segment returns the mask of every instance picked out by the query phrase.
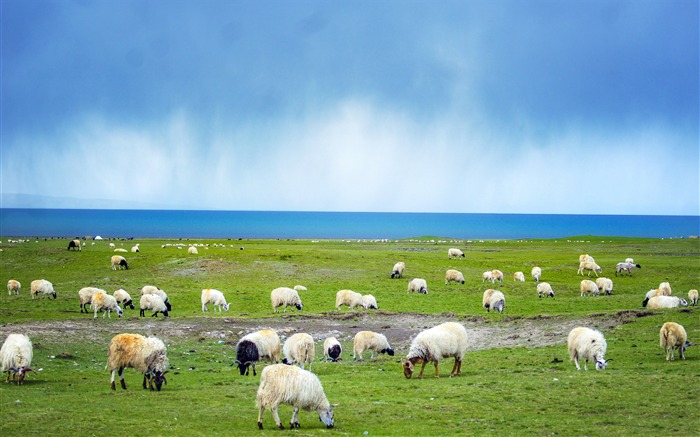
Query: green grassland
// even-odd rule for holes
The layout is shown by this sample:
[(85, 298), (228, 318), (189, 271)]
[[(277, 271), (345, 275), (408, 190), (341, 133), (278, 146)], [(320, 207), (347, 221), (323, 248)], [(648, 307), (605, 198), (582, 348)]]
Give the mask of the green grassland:
[[(319, 377), (332, 404), (337, 402), (335, 429), (325, 429), (315, 413), (300, 413), (301, 430), (277, 431), (268, 411), (264, 417), (265, 433), (304, 435), (440, 435), (463, 434), (532, 435), (699, 435), (700, 346), (689, 347), (686, 361), (667, 362), (657, 339), (662, 323), (673, 320), (686, 327), (690, 341), (700, 342), (700, 320), (696, 308), (647, 310), (640, 306), (646, 292), (665, 280), (671, 283), (673, 294), (687, 298), (688, 289), (700, 288), (700, 241), (696, 239), (641, 239), (583, 236), (548, 240), (452, 241), (435, 237), (396, 241), (286, 240), (155, 240), (114, 241), (121, 248), (140, 243), (140, 253), (125, 253), (131, 269), (112, 271), (109, 260), (113, 252), (108, 241), (88, 241), (81, 252), (67, 251), (68, 239), (32, 239), (19, 243), (1, 237), (0, 279), (18, 279), (23, 285), (19, 297), (0, 292), (0, 339), (12, 332), (33, 331), (34, 371), (23, 386), (0, 382), (0, 435), (136, 435), (257, 435), (255, 397), (260, 375), (243, 377), (231, 363), (235, 358), (234, 345), (243, 332), (234, 331), (217, 340), (202, 330), (243, 321), (286, 323), (303, 332), (306, 320), (295, 310), (273, 314), (269, 298), (272, 288), (302, 284), (303, 314), (336, 320), (335, 291), (346, 288), (377, 297), (379, 312), (341, 310), (349, 324), (413, 314), (488, 326), (517, 326), (517, 321), (624, 320), (605, 331), (611, 361), (606, 371), (577, 371), (568, 358), (563, 337), (534, 346), (480, 347), (467, 352), (461, 377), (447, 378), (453, 360), (441, 364), (441, 378), (435, 379), (430, 365), (423, 380), (403, 378), (400, 362), (409, 344), (397, 341), (395, 357), (385, 355), (353, 363), (351, 340), (343, 340), (344, 362), (322, 362), (321, 338), (317, 338), (315, 372)], [(129, 390), (111, 391), (105, 368), (108, 342), (114, 334), (123, 332), (156, 333), (166, 342), (172, 369), (161, 393), (142, 390), (140, 374), (129, 368), (124, 373)], [(169, 321), (138, 317), (138, 310), (126, 310), (124, 318), (93, 319), (91, 314), (80, 314), (77, 293), (81, 287), (96, 286), (109, 292), (123, 287), (137, 300), (143, 285), (156, 285), (167, 292), (174, 308)], [(578, 255), (590, 253), (615, 285), (613, 296), (579, 297)], [(230, 312), (201, 312), (200, 293), (206, 287), (222, 290), (231, 304)], [(480, 298), (487, 287), (501, 289), (507, 297), (504, 314), (485, 313)], [(29, 282), (41, 277), (52, 282), (59, 298), (31, 300)], [(551, 283), (557, 297), (539, 300), (529, 271), (536, 265), (543, 268), (542, 280)], [(615, 277), (614, 265), (630, 256), (642, 266), (630, 276)], [(406, 286), (411, 277), (426, 278), (430, 291), (428, 295), (406, 294)], [(503, 284), (482, 283), (481, 272), (497, 268), (506, 274)], [(462, 271), (467, 283), (444, 285), (444, 274), (449, 267)], [(390, 279), (392, 265), (399, 260), (407, 264), (403, 279)], [(448, 247), (461, 247), (467, 257), (448, 260)], [(280, 406), (281, 420), (287, 425), (292, 409)], [(186, 245), (201, 244), (198, 255), (187, 255)], [(515, 270), (525, 272), (526, 283), (512, 281)], [(176, 332), (158, 328), (166, 323), (184, 327)]]

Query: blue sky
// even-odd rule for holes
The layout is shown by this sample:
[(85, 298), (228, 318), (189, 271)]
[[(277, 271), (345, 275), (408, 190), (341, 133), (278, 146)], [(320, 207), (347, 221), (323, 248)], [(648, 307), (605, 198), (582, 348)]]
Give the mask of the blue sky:
[(77, 1), (1, 0), (2, 37), (1, 190), (3, 207), (161, 208), (190, 209), (699, 215), (700, 211), (699, 80), (699, 13), (697, 1), (293, 1), (201, 1), (143, 0)]

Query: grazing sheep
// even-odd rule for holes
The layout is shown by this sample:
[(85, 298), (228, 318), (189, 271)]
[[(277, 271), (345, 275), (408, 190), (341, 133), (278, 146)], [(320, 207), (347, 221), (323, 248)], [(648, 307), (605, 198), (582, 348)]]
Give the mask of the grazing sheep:
[(290, 364), (299, 363), (304, 370), (306, 364), (309, 364), (309, 370), (311, 370), (311, 365), (313, 361), (315, 353), (315, 348), (314, 341), (311, 335), (306, 333), (297, 333), (288, 338), (283, 345), (283, 353), (285, 357), (282, 362), (285, 364)]
[(160, 296), (153, 294), (146, 294), (141, 296), (140, 301), (140, 316), (143, 317), (145, 316), (145, 310), (151, 310), (155, 312), (150, 317), (157, 317), (158, 313), (162, 313), (164, 317), (168, 317), (169, 308), (168, 308)]
[(137, 243), (137, 244), (132, 247), (131, 250), (132, 253), (136, 253), (140, 252), (140, 244)]
[(426, 280), (421, 278), (414, 278), (409, 281), (409, 283), (407, 288), (407, 292), (416, 292), (424, 294), (428, 294), (428, 289)]
[(198, 251), (196, 247), (192, 246), (191, 245), (188, 249), (188, 254), (193, 255), (197, 255), (198, 253)]
[(537, 289), (538, 297), (554, 297), (554, 292), (550, 284), (546, 282), (540, 282), (542, 283), (538, 283), (536, 289)]
[(81, 251), (82, 248), (81, 243), (79, 239), (74, 239), (69, 242), (67, 250), (73, 249), (79, 251)]
[(688, 293), (688, 297), (691, 304), (691, 305), (696, 306), (698, 303), (698, 290), (696, 289), (690, 289)]
[(339, 311), (344, 304), (350, 308), (362, 307), (366, 309), (366, 307), (364, 304), (363, 299), (361, 294), (350, 290), (345, 289), (343, 290), (339, 290), (336, 294), (336, 309)]
[(2, 364), (2, 373), (7, 372), (6, 382), (17, 380), (17, 384), (21, 385), (24, 381), (27, 372), (32, 371), (31, 367), (31, 363), (33, 356), (33, 349), (32, 344), (28, 336), (23, 334), (9, 334), (0, 349), (0, 360)]
[(202, 311), (208, 311), (207, 305), (211, 303), (213, 306), (215, 312), (218, 306), (219, 312), (222, 312), (222, 308), (227, 311), (229, 310), (229, 304), (226, 300), (222, 292), (218, 290), (214, 289), (207, 288), (202, 290), (201, 297)]
[(320, 421), (328, 428), (334, 428), (334, 405), (330, 405), (327, 399), (322, 386), (317, 376), (310, 372), (294, 366), (287, 366), (283, 364), (279, 364), (265, 367), (261, 374), (260, 386), (257, 392), (256, 402), (259, 412), (257, 424), (259, 429), (263, 429), (262, 417), (266, 408), (270, 409), (278, 429), (284, 429), (279, 417), (278, 406), (282, 403), (290, 404), (294, 408), (290, 423), (292, 429), (301, 427), (298, 421), (299, 408), (308, 411), (314, 410), (318, 413)]
[(394, 265), (391, 276), (392, 279), (397, 278), (402, 278), (403, 273), (405, 269), (405, 263), (403, 262), (398, 262)]
[(111, 374), (111, 389), (116, 391), (115, 376), (119, 374), (121, 387), (125, 390), (127, 389), (123, 375), (124, 368), (130, 367), (144, 374), (143, 388), (147, 389), (160, 391), (163, 383), (167, 383), (165, 375), (168, 371), (168, 362), (166, 346), (161, 340), (155, 337), (147, 337), (137, 334), (118, 334), (110, 340), (107, 368)]
[(580, 370), (579, 360), (584, 359), (584, 367), (587, 372), (587, 363), (590, 361), (596, 363), (596, 370), (602, 370), (606, 368), (608, 362), (604, 359), (607, 347), (607, 344), (603, 334), (599, 331), (584, 327), (578, 327), (569, 332), (567, 342), (570, 359), (574, 361), (577, 369)]
[(456, 258), (461, 257), (465, 258), (465, 254), (460, 249), (456, 248), (450, 248), (448, 251), (448, 259)]
[(362, 302), (363, 302), (362, 306), (366, 309), (378, 309), (378, 304), (376, 299), (372, 294), (362, 295)]
[(362, 353), (366, 350), (371, 350), (370, 360), (374, 358), (374, 352), (381, 353), (386, 353), (391, 356), (394, 356), (394, 351), (389, 344), (387, 338), (382, 334), (369, 331), (360, 331), (355, 336), (353, 342), (353, 360), (363, 361)]
[(683, 306), (688, 306), (688, 302), (684, 299), (679, 297), (673, 296), (669, 296), (661, 295), (659, 296), (655, 296), (649, 299), (646, 307), (650, 309), (677, 308)]
[(7, 284), (8, 294), (11, 295), (13, 294), (18, 295), (21, 287), (21, 283), (18, 281), (13, 279), (9, 279)]
[(514, 273), (514, 281), (518, 282), (525, 282), (525, 278), (524, 273), (519, 271)]
[(586, 296), (584, 295), (591, 294), (597, 296), (600, 294), (598, 287), (596, 283), (590, 280), (585, 279), (580, 282), (580, 293), (581, 297)]
[(445, 278), (445, 284), (447, 285), (451, 282), (458, 282), (462, 284), (466, 283), (463, 275), (461, 271), (450, 269), (446, 271)]
[(141, 288), (141, 295), (151, 294), (159, 296), (163, 301), (168, 311), (172, 311), (172, 306), (166, 293), (161, 289), (155, 286), (147, 285)]
[(122, 289), (119, 289), (114, 291), (113, 295), (119, 304), (121, 304), (125, 309), (128, 307), (132, 309), (135, 309), (132, 299), (128, 292)]
[(113, 270), (117, 270), (117, 268), (122, 269), (129, 269), (129, 267), (127, 261), (123, 256), (117, 255), (113, 255), (111, 258), (111, 266)]
[(593, 272), (597, 275), (595, 276), (598, 277), (598, 273), (602, 273), (602, 269), (599, 265), (594, 262), (582, 262), (579, 266), (577, 273), (578, 274), (579, 273), (583, 276), (583, 271), (588, 271), (588, 275), (590, 278), (590, 273)]
[(111, 311), (114, 311), (118, 313), (118, 317), (122, 317), (123, 311), (119, 306), (116, 299), (102, 290), (100, 290), (92, 294), (91, 301), (91, 305), (94, 311), (94, 318), (97, 318), (97, 314), (100, 310), (104, 312), (103, 319), (106, 314), (111, 319)]
[(675, 359), (674, 354), (675, 349), (677, 348), (682, 359), (685, 359), (684, 352), (685, 354), (687, 339), (687, 333), (683, 326), (674, 322), (666, 322), (662, 327), (659, 334), (660, 340), (660, 346), (666, 351), (666, 359), (667, 361)]
[(31, 282), (30, 287), (30, 293), (33, 300), (36, 296), (37, 298), (40, 292), (42, 297), (51, 295), (55, 300), (57, 297), (57, 293), (54, 291), (52, 283), (44, 279), (39, 279)]
[(482, 274), (482, 282), (491, 281), (492, 281), (493, 284), (493, 276), (492, 271), (487, 271)]
[(423, 363), (418, 378), (422, 378), (424, 370), (428, 362), (433, 362), (435, 367), (435, 378), (439, 377), (438, 364), (441, 359), (450, 357), (454, 357), (455, 361), (450, 376), (460, 376), (462, 361), (468, 346), (468, 338), (466, 329), (461, 324), (453, 322), (448, 322), (423, 331), (418, 334), (412, 342), (406, 359), (402, 363), (404, 375), (407, 379), (411, 378), (416, 364)]
[(500, 291), (492, 289), (488, 289), (483, 293), (482, 303), (489, 313), (491, 309), (500, 313), (502, 313), (505, 307), (505, 298), (504, 294)]
[(92, 287), (85, 287), (80, 289), (78, 293), (79, 297), (80, 307), (80, 313), (89, 313), (88, 308), (87, 310), (88, 305), (91, 305), (92, 295), (98, 292), (104, 292), (104, 290), (98, 288)]
[(535, 281), (535, 282), (539, 282), (541, 277), (542, 271), (540, 267), (534, 266), (531, 271), (531, 275)]
[(324, 342), (323, 347), (324, 351), (324, 355), (327, 360), (334, 362), (341, 360), (342, 349), (341, 345), (335, 337), (328, 337)]
[(501, 285), (503, 281), (503, 276), (504, 276), (502, 271), (495, 269), (490, 273), (492, 274), (491, 279), (492, 284), (496, 282), (497, 280)]
[(109, 247), (113, 249), (114, 247), (115, 249), (115, 244), (113, 243), (109, 243)]
[(638, 264), (636, 264), (628, 262), (621, 262), (616, 265), (616, 273), (615, 271), (616, 276), (617, 276), (619, 272), (620, 274), (626, 271), (630, 277), (632, 275), (632, 271), (633, 267), (640, 268), (642, 267)]
[(264, 358), (269, 359), (271, 363), (276, 363), (280, 362), (281, 354), (281, 344), (279, 336), (274, 330), (269, 329), (265, 329), (248, 334), (240, 339), (236, 347), (236, 361), (234, 362), (238, 367), (241, 375), (248, 375), (251, 366), (255, 376), (256, 374), (255, 363)]
[(613, 282), (611, 279), (603, 277), (598, 277), (595, 282), (600, 292), (607, 295), (612, 295), (613, 287)]
[(303, 309), (303, 304), (296, 290), (286, 287), (279, 287), (271, 291), (271, 302), (274, 312), (277, 312), (279, 307), (284, 306), (284, 312), (286, 313), (287, 306), (293, 306), (300, 311)]

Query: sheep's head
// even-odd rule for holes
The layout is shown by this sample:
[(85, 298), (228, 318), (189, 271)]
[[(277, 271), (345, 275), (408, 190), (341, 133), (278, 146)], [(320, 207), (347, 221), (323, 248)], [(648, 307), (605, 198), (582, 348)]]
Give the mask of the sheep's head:
[(414, 369), (414, 365), (410, 360), (406, 360), (402, 362), (404, 376), (409, 380), (412, 376)]
[(164, 304), (165, 304), (168, 311), (171, 311), (172, 309), (172, 307), (168, 299), (167, 298), (164, 302)]
[(419, 293), (426, 294), (428, 294), (428, 290), (427, 287), (421, 287), (419, 291)]
[(391, 348), (386, 348), (381, 350), (381, 353), (385, 353), (389, 355), (390, 356), (394, 356), (394, 350)]
[(295, 305), (296, 309), (300, 311), (303, 309), (303, 305), (302, 303), (298, 303), (296, 304)]
[(233, 363), (238, 366), (241, 376), (245, 375), (245, 376), (249, 375), (250, 366), (252, 365), (254, 370), (254, 374), (255, 374), (254, 363), (251, 361), (241, 362), (237, 360)]
[(500, 313), (502, 313), (505, 307), (505, 302), (502, 300), (500, 300), (490, 307), (492, 308), (491, 309), (497, 310)]
[(611, 358), (610, 360), (606, 360), (603, 358), (598, 359), (596, 356), (593, 356), (593, 358), (596, 362), (596, 370), (604, 370), (607, 366), (608, 361), (611, 361)]
[(681, 306), (686, 306), (686, 307), (688, 306), (688, 302), (683, 298), (679, 298), (679, 302)]
[(227, 303), (223, 305), (223, 307), (225, 311), (229, 311), (230, 304), (228, 303)]
[(32, 369), (28, 367), (23, 366), (18, 368), (14, 367), (10, 369), (13, 373), (13, 379), (17, 378), (17, 384), (19, 385), (23, 383), (25, 377), (27, 372), (32, 371)]
[(135, 307), (132, 300), (130, 298), (128, 301), (124, 303), (124, 308), (129, 307), (133, 310)]
[[(54, 290), (52, 293), (53, 298), (55, 299), (57, 298), (57, 294)], [(686, 305), (687, 307), (687, 304)]]
[(122, 317), (123, 313), (123, 312), (122, 308), (117, 305), (116, 307), (116, 311), (117, 311), (119, 317)]
[(169, 372), (167, 370), (163, 372), (157, 371), (153, 371), (153, 382), (155, 385), (157, 391), (160, 391), (163, 383), (167, 384), (167, 379), (165, 378), (165, 374)]
[(328, 408), (321, 408), (317, 410), (319, 416), (319, 420), (325, 424), (327, 428), (334, 428), (334, 414), (333, 410), (336, 405), (332, 405)]

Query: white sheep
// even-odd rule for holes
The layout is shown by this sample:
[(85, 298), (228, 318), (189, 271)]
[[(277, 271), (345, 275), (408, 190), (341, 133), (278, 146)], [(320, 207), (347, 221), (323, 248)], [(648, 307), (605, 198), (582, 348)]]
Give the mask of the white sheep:
[(672, 289), (669, 282), (661, 282), (658, 289), (663, 291), (663, 295), (670, 296), (672, 295)]
[(554, 297), (554, 292), (550, 284), (546, 282), (540, 282), (542, 283), (538, 283), (536, 288), (538, 295), (538, 297)]
[(612, 295), (613, 287), (613, 282), (611, 279), (604, 277), (598, 277), (595, 282), (598, 288), (601, 293), (608, 295)]
[(311, 335), (306, 333), (296, 333), (285, 340), (282, 351), (285, 357), (282, 362), (285, 364), (292, 364), (296, 363), (300, 364), (303, 370), (308, 363), (309, 367), (311, 371), (311, 365), (313, 361), (315, 353), (315, 348), (314, 341)]
[(637, 268), (641, 268), (640, 264), (636, 264), (629, 262), (622, 262), (617, 264), (616, 265), (616, 273), (615, 271), (616, 276), (620, 273), (627, 272), (630, 277), (632, 274), (632, 270), (635, 266)]
[(106, 314), (111, 319), (111, 311), (117, 312), (119, 317), (122, 317), (123, 311), (119, 306), (115, 297), (108, 294), (103, 290), (99, 290), (92, 295), (91, 300), (91, 305), (94, 311), (94, 318), (97, 318), (97, 314), (100, 310), (104, 312), (103, 319)]
[(588, 275), (590, 278), (590, 273), (592, 272), (596, 274), (596, 277), (598, 277), (598, 273), (602, 273), (602, 269), (599, 265), (594, 262), (583, 262), (579, 264), (579, 268), (578, 269), (577, 274), (579, 273), (583, 276), (583, 271), (588, 271)]
[(353, 360), (363, 361), (362, 353), (366, 350), (370, 350), (371, 354), (370, 359), (373, 359), (375, 352), (380, 353), (386, 353), (391, 356), (394, 356), (394, 351), (389, 344), (385, 335), (369, 331), (360, 331), (355, 336), (353, 340)]
[(55, 299), (57, 298), (57, 294), (54, 290), (52, 283), (44, 279), (39, 279), (31, 282), (30, 287), (30, 293), (33, 300), (36, 296), (37, 298), (40, 292), (42, 297), (51, 295)]
[(525, 282), (525, 277), (523, 272), (519, 271), (514, 273), (514, 281), (519, 282)]
[(94, 287), (85, 287), (80, 289), (78, 293), (79, 297), (80, 307), (80, 312), (88, 314), (88, 308), (87, 310), (88, 305), (91, 305), (92, 296), (98, 291), (104, 292), (104, 290)]
[(323, 342), (324, 355), (327, 360), (335, 362), (341, 360), (342, 347), (338, 340), (334, 337), (329, 337)]
[(646, 307), (650, 309), (677, 308), (683, 306), (688, 306), (688, 302), (684, 299), (676, 296), (671, 296), (659, 295), (661, 296), (656, 296), (649, 299)]
[(580, 293), (581, 297), (586, 296), (584, 295), (591, 294), (597, 296), (600, 294), (598, 287), (596, 283), (587, 279), (585, 279), (580, 282)]
[(191, 245), (188, 249), (188, 254), (193, 255), (197, 255), (198, 253), (198, 249), (196, 247), (192, 246)]
[(113, 292), (113, 296), (114, 296), (118, 303), (122, 305), (125, 310), (127, 306), (132, 309), (136, 308), (134, 307), (133, 301), (129, 293), (122, 289), (118, 289)]
[(114, 249), (116, 247), (115, 244), (110, 242), (109, 245), (110, 248)]
[(461, 250), (457, 248), (450, 248), (448, 251), (448, 259), (463, 257), (465, 257), (465, 255), (462, 250)]
[(607, 364), (605, 357), (607, 346), (606, 340), (601, 332), (587, 327), (578, 327), (569, 332), (567, 342), (570, 359), (574, 361), (577, 369), (580, 370), (579, 360), (584, 359), (584, 367), (587, 372), (587, 365), (589, 361), (596, 363), (596, 370), (602, 370), (606, 368)]
[(445, 278), (445, 283), (446, 285), (450, 283), (450, 282), (454, 282), (464, 284), (465, 280), (463, 275), (460, 271), (453, 269), (449, 269), (446, 271)]
[(128, 269), (129, 267), (127, 261), (123, 256), (119, 255), (113, 255), (111, 258), (111, 266), (112, 270), (117, 270), (117, 268), (122, 269)]
[(155, 286), (147, 285), (141, 288), (141, 296), (148, 294), (156, 295), (160, 297), (164, 303), (168, 311), (172, 311), (172, 307), (167, 294), (161, 289)]
[(372, 294), (362, 295), (362, 306), (366, 309), (378, 309), (378, 304), (376, 299)]
[(111, 389), (116, 391), (115, 376), (119, 374), (121, 387), (127, 390), (123, 374), (125, 368), (130, 367), (144, 374), (143, 388), (147, 389), (160, 391), (163, 382), (167, 383), (165, 375), (168, 371), (167, 349), (163, 341), (155, 337), (147, 337), (137, 334), (118, 334), (110, 340), (107, 367), (111, 374)]
[(539, 282), (541, 277), (542, 271), (540, 267), (536, 266), (534, 267), (533, 267), (531, 271), (531, 275), (535, 281), (535, 282)]
[(145, 316), (145, 310), (151, 310), (155, 312), (150, 317), (157, 317), (158, 313), (162, 313), (164, 317), (168, 317), (168, 309), (166, 305), (160, 296), (153, 294), (143, 294), (140, 299), (140, 316), (143, 317)]
[(296, 290), (286, 287), (279, 287), (271, 291), (271, 302), (274, 312), (277, 312), (279, 307), (284, 307), (284, 312), (286, 313), (287, 306), (293, 306), (300, 311), (303, 309), (303, 304)]
[(264, 358), (269, 359), (271, 363), (276, 363), (280, 362), (281, 356), (281, 342), (277, 333), (271, 329), (266, 329), (250, 333), (240, 339), (236, 346), (236, 361), (234, 362), (238, 367), (241, 375), (249, 375), (249, 367), (252, 367), (255, 377), (256, 373), (255, 363)]
[(659, 288), (655, 289), (651, 289), (646, 293), (644, 301), (643, 301), (641, 306), (646, 307), (649, 301), (652, 297), (659, 296), (670, 296), (670, 290), (665, 288)]
[(202, 290), (201, 295), (202, 311), (208, 311), (207, 305), (211, 303), (215, 312), (218, 306), (219, 312), (222, 312), (222, 308), (228, 312), (230, 304), (226, 300), (222, 292), (218, 290), (214, 289), (207, 288)]
[(351, 290), (343, 289), (345, 290), (339, 290), (336, 294), (336, 299), (335, 303), (337, 311), (341, 309), (341, 306), (345, 305), (352, 309), (353, 308), (361, 307), (367, 309), (363, 301), (362, 294), (355, 292)]
[(630, 263), (634, 264), (634, 262), (633, 258), (626, 258), (625, 262), (628, 263)]
[(491, 271), (491, 282), (494, 283), (498, 281), (501, 285), (503, 281), (503, 272), (497, 269), (495, 269)]
[(18, 295), (20, 291), (21, 285), (22, 284), (18, 281), (13, 279), (9, 279), (7, 284), (8, 294), (11, 295), (13, 294)]
[(581, 254), (579, 257), (579, 263), (588, 262), (595, 262), (594, 258), (591, 256), (587, 254)]
[(132, 247), (131, 250), (132, 253), (136, 253), (140, 252), (140, 244), (137, 243), (137, 244)]
[(27, 372), (32, 371), (31, 366), (33, 355), (33, 349), (31, 341), (27, 335), (21, 334), (9, 334), (0, 349), (0, 360), (2, 364), (2, 373), (7, 372), (6, 382), (17, 380), (18, 385), (23, 383)]
[(697, 289), (690, 289), (688, 293), (689, 302), (695, 307), (698, 303), (699, 294)]
[(486, 271), (482, 273), (482, 282), (491, 281), (492, 281), (493, 284), (493, 276), (492, 271)]
[(407, 292), (416, 292), (424, 294), (428, 294), (428, 289), (426, 280), (421, 278), (414, 278), (409, 281), (409, 283), (407, 288)]
[(487, 289), (483, 295), (482, 301), (483, 307), (487, 309), (488, 313), (492, 309), (501, 313), (502, 313), (505, 307), (505, 298), (504, 294), (500, 291), (492, 289)]
[(257, 424), (259, 429), (263, 429), (262, 417), (266, 408), (270, 409), (278, 429), (284, 429), (279, 417), (278, 406), (283, 403), (289, 404), (294, 408), (290, 423), (291, 428), (299, 428), (298, 413), (300, 409), (317, 412), (320, 420), (328, 428), (334, 428), (334, 405), (329, 404), (320, 381), (317, 376), (310, 372), (295, 366), (289, 366), (282, 364), (266, 366), (261, 373), (261, 379), (256, 398), (256, 402), (259, 412)]
[(455, 357), (455, 362), (449, 377), (460, 376), (462, 361), (468, 346), (467, 330), (461, 324), (453, 322), (448, 322), (420, 332), (411, 343), (407, 357), (402, 364), (405, 377), (411, 379), (416, 364), (423, 363), (418, 378), (422, 378), (424, 370), (428, 362), (433, 362), (435, 367), (435, 377), (439, 377), (438, 364), (440, 359), (451, 357)]
[(660, 340), (660, 346), (666, 351), (666, 359), (667, 361), (675, 359), (674, 352), (677, 347), (679, 354), (682, 359), (685, 359), (685, 354), (687, 339), (687, 333), (683, 326), (674, 322), (666, 322), (662, 327), (659, 334)]
[(405, 269), (405, 263), (403, 262), (398, 262), (394, 265), (391, 276), (392, 279), (397, 278), (402, 278), (403, 273)]

